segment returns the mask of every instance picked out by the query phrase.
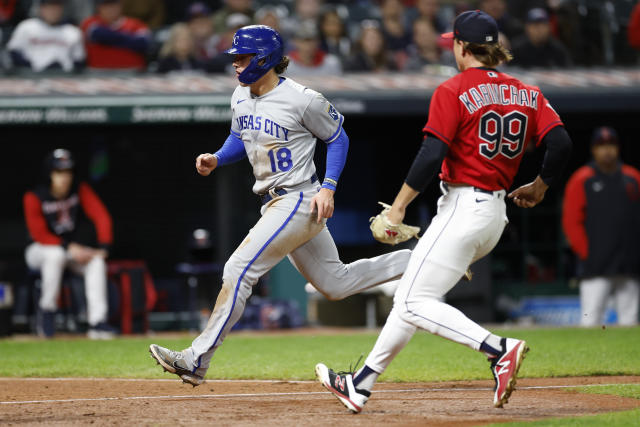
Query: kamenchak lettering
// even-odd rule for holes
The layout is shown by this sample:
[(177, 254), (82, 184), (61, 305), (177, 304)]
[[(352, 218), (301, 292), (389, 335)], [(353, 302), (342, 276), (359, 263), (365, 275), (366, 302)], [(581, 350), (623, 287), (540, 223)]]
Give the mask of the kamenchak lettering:
[(515, 85), (499, 84), (481, 84), (471, 88), (459, 95), (459, 99), (470, 114), (472, 114), (484, 107), (492, 105), (518, 105), (528, 107), (538, 110), (538, 99), (541, 92), (531, 89), (519, 89)]

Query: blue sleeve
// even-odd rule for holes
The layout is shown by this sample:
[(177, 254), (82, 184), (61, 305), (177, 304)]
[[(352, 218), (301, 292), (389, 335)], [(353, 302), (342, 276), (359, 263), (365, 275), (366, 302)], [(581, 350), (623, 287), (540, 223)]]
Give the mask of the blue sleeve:
[(103, 26), (94, 26), (89, 33), (89, 38), (95, 42), (114, 46), (129, 49), (141, 53), (145, 53), (149, 47), (150, 43), (150, 38), (146, 36), (130, 34), (119, 32)]
[(338, 180), (346, 162), (349, 145), (349, 139), (344, 129), (341, 129), (339, 134), (327, 147), (326, 170), (325, 176), (322, 187), (335, 191), (337, 186)]
[(239, 137), (232, 133), (231, 133), (221, 148), (214, 154), (218, 160), (218, 166), (221, 166), (239, 161), (246, 157), (246, 153), (243, 142)]

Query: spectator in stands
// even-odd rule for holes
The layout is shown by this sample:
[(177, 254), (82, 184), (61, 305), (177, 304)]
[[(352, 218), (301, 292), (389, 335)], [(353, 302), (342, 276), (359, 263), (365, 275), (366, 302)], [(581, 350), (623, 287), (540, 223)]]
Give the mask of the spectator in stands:
[(288, 11), (286, 6), (280, 5), (266, 5), (256, 11), (255, 16), (255, 23), (259, 25), (265, 25), (270, 27), (276, 30), (276, 31), (281, 32), (281, 24), (285, 18), (286, 19), (288, 15)]
[(224, 0), (225, 6), (213, 15), (213, 19), (214, 31), (217, 33), (222, 33), (226, 31), (227, 27), (227, 19), (229, 15), (236, 13), (240, 13), (245, 15), (249, 18), (249, 22), (252, 23), (254, 19), (255, 12), (253, 8), (253, 4), (252, 0)]
[[(29, 268), (41, 272), (41, 293), (38, 305), (37, 328), (40, 335), (51, 338), (55, 331), (54, 318), (64, 270), (68, 267), (73, 271), (84, 275), (85, 289), (87, 303), (88, 337), (94, 339), (104, 339), (113, 337), (114, 331), (106, 322), (108, 310), (106, 264), (109, 248), (112, 243), (112, 221), (109, 213), (100, 199), (88, 184), (74, 179), (74, 161), (70, 151), (63, 149), (56, 149), (46, 158), (47, 183), (25, 193), (23, 200), (25, 219), (32, 242), (28, 246), (25, 253), (26, 262)], [(97, 245), (87, 236), (83, 235), (80, 223), (83, 217), (90, 219), (94, 224)]]
[(195, 48), (195, 58), (201, 62), (207, 62), (213, 59), (218, 53), (216, 47), (217, 37), (214, 31), (210, 8), (205, 4), (201, 2), (197, 2), (190, 5), (187, 10), (187, 24), (194, 40)]
[(300, 25), (294, 36), (293, 44), (294, 48), (289, 54), (290, 62), (287, 71), (287, 75), (293, 76), (310, 75), (338, 75), (342, 73), (342, 66), (338, 57), (332, 54), (327, 53), (320, 49), (320, 41), (315, 22), (311, 21), (306, 21)]
[(480, 0), (479, 5), (479, 9), (485, 12), (494, 18), (498, 25), (499, 31), (505, 35), (509, 40), (513, 40), (516, 37), (520, 36), (523, 32), (521, 23), (515, 18), (508, 13), (506, 0)]
[(336, 56), (344, 63), (351, 53), (351, 41), (346, 32), (345, 17), (340, 16), (339, 8), (330, 7), (324, 9), (323, 13), (320, 15), (318, 27), (320, 34), (320, 46), (322, 50)]
[(189, 19), (185, 12), (188, 10), (189, 6), (197, 2), (203, 3), (212, 11), (220, 9), (222, 6), (223, 0), (165, 0), (165, 26), (170, 26), (178, 22), (184, 22)]
[(384, 38), (379, 23), (374, 20), (364, 20), (361, 24), (361, 29), (360, 36), (354, 47), (354, 54), (349, 59), (345, 68), (350, 71), (361, 72), (381, 72), (397, 70), (398, 68), (397, 64), (394, 60), (392, 54), (387, 50)]
[(595, 326), (603, 324), (607, 299), (612, 294), (615, 299), (618, 321), (622, 325), (637, 325), (640, 300), (640, 253), (637, 248), (640, 237), (640, 171), (621, 162), (619, 155), (619, 140), (616, 131), (609, 127), (600, 127), (594, 130), (591, 142), (593, 161), (578, 169), (570, 178), (565, 189), (562, 222), (565, 234), (572, 249), (578, 257), (578, 278), (580, 276), (581, 326)]
[(196, 58), (194, 40), (191, 32), (187, 24), (183, 23), (178, 23), (173, 25), (168, 39), (163, 45), (160, 51), (157, 69), (158, 73), (164, 73), (176, 71), (205, 71), (205, 64)]
[(628, 39), (630, 46), (636, 49), (636, 50), (640, 50), (640, 3), (637, 3), (634, 8), (629, 22), (628, 33)]
[(425, 18), (429, 20), (436, 31), (439, 34), (446, 32), (447, 28), (447, 23), (440, 13), (440, 0), (416, 0), (414, 10), (412, 10), (413, 17), (412, 22), (419, 18)]
[(380, 6), (382, 27), (381, 27), (387, 49), (393, 52), (404, 52), (411, 42), (411, 33), (409, 30), (408, 21), (406, 17), (404, 5), (398, 0), (383, 0)]
[(300, 25), (311, 25), (307, 23), (311, 23), (317, 25), (321, 12), (323, 4), (323, 0), (294, 0), (292, 13), (283, 23), (284, 34), (282, 34), (285, 39), (293, 38)]
[(64, 8), (64, 0), (41, 0), (39, 7), (39, 16), (22, 21), (15, 30), (7, 46), (14, 67), (25, 67), (37, 72), (56, 69), (63, 70), (69, 72), (83, 68), (85, 57), (83, 37), (81, 31), (76, 27), (70, 24), (62, 24), (62, 20)]
[(569, 54), (563, 45), (556, 39), (552, 35), (549, 21), (549, 17), (545, 9), (539, 8), (535, 8), (530, 10), (527, 14), (525, 29), (525, 34), (517, 38), (512, 41), (512, 51), (514, 58), (511, 64), (525, 68), (544, 67), (566, 67), (571, 65), (571, 60)]
[(439, 34), (433, 26), (432, 20), (427, 17), (418, 17), (413, 24), (413, 44), (409, 46), (407, 50), (408, 56), (405, 65), (402, 69), (408, 71), (422, 71), (426, 65), (441, 64), (455, 66), (455, 60), (449, 51), (443, 52), (438, 43), (439, 38)]
[(122, 6), (120, 0), (97, 0), (96, 14), (86, 19), (81, 27), (85, 35), (87, 55), (87, 64), (90, 68), (99, 69), (135, 69), (142, 70), (146, 68), (146, 55), (151, 43), (151, 33), (145, 24), (134, 18), (125, 17), (122, 13)]
[(165, 0), (122, 0), (122, 7), (123, 15), (137, 19), (145, 23), (146, 26), (152, 30), (156, 30), (165, 25)]

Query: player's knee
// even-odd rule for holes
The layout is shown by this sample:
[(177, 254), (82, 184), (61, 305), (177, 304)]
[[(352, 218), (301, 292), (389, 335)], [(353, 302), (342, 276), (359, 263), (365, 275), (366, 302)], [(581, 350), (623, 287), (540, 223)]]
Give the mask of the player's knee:
[(58, 265), (63, 266), (66, 262), (66, 253), (63, 247), (59, 246), (55, 246), (51, 245), (53, 246), (48, 247), (44, 254), (44, 263)]

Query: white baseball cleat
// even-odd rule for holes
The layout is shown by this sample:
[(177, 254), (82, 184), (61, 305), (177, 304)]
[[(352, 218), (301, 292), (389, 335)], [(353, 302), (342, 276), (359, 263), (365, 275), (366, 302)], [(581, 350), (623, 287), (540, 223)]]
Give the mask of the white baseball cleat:
[(501, 341), (503, 351), (501, 354), (490, 359), (491, 363), (491, 370), (495, 379), (494, 399), (493, 401), (494, 407), (501, 408), (508, 400), (516, 385), (517, 374), (524, 358), (529, 349), (525, 341), (508, 338), (503, 338)]
[(353, 373), (341, 372), (335, 372), (322, 363), (318, 363), (315, 368), (316, 376), (323, 386), (337, 397), (342, 404), (354, 413), (360, 413), (371, 394), (368, 390), (356, 389), (353, 383)]
[(204, 378), (192, 372), (187, 363), (182, 352), (177, 352), (154, 344), (150, 344), (149, 351), (156, 362), (162, 366), (164, 370), (177, 375), (186, 383), (188, 383), (195, 387), (203, 383), (204, 382)]

